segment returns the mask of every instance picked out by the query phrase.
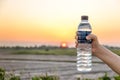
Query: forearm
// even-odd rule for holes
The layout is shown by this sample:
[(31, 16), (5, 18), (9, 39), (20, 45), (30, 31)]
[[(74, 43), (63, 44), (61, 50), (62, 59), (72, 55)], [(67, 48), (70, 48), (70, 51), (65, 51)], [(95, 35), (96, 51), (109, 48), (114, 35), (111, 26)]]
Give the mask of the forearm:
[(104, 46), (99, 46), (98, 50), (94, 53), (94, 55), (102, 60), (112, 69), (120, 75), (120, 57), (109, 50), (103, 47)]

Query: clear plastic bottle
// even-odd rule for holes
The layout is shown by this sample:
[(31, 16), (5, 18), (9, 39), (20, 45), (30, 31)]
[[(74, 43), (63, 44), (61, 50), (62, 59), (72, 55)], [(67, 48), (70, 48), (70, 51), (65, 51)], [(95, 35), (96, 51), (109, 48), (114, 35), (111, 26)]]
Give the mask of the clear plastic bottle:
[(81, 16), (81, 23), (79, 24), (77, 33), (78, 39), (77, 54), (77, 70), (81, 72), (88, 72), (92, 70), (92, 57), (91, 46), (91, 42), (93, 41), (89, 40), (86, 40), (86, 36), (90, 34), (92, 30), (90, 25), (88, 21), (88, 16)]

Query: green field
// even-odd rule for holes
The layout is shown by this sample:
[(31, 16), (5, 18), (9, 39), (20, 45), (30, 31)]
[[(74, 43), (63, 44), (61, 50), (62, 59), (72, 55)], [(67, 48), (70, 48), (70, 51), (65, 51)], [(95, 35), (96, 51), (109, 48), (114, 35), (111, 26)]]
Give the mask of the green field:
[(120, 49), (114, 49), (110, 48), (110, 50), (120, 56)]
[(0, 48), (0, 53), (14, 54), (30, 54), (43, 55), (76, 55), (76, 49), (74, 48)]
[(55, 49), (23, 49), (13, 50), (13, 52), (11, 53), (16, 54), (33, 54), (46, 55), (76, 55), (76, 49), (73, 48), (69, 49), (70, 48), (66, 49), (59, 48)]
[[(4, 52), (3, 53), (17, 54), (31, 54), (44, 55), (76, 55), (76, 48), (57, 48), (46, 47), (42, 48), (0, 48), (0, 53)], [(119, 55), (120, 55), (120, 48), (110, 47), (106, 47), (109, 49), (113, 52)]]

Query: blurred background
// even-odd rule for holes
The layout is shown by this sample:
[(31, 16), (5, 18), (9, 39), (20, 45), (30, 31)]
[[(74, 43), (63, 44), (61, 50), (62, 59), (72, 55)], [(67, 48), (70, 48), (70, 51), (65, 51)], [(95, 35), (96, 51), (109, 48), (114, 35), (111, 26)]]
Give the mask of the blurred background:
[(83, 15), (88, 15), (90, 24), (92, 25), (93, 33), (97, 35), (101, 44), (116, 46), (120, 46), (120, 39), (119, 35), (120, 25), (119, 20), (120, 22), (120, 1), (118, 0), (0, 0), (0, 45), (13, 46), (18, 45), (22, 46), (41, 45), (54, 45), (59, 46), (62, 42), (66, 42), (70, 47), (74, 47), (74, 41), (75, 33), (80, 22), (82, 14)]
[[(104, 46), (112, 51), (117, 54), (120, 55), (120, 0), (0, 0), (0, 73), (2, 70), (4, 74), (2, 77), (7, 76), (4, 78), (10, 78), (15, 75), (15, 76), (19, 76), (22, 80), (31, 80), (32, 77), (42, 75), (55, 75), (55, 77), (60, 77), (60, 80), (79, 80), (81, 77), (87, 80), (87, 79), (96, 80), (100, 77), (104, 76), (104, 73), (108, 74), (112, 80), (117, 74), (113, 71), (102, 61), (94, 56), (93, 57), (93, 62), (92, 71), (88, 73), (82, 74), (76, 70), (76, 56), (75, 41), (75, 37), (78, 26), (81, 21), (81, 16), (84, 15), (88, 15), (89, 17), (89, 21), (92, 27), (92, 33), (96, 35), (98, 37), (100, 44), (104, 45)], [(3, 69), (5, 69), (5, 74)], [(58, 78), (55, 80), (59, 80)]]

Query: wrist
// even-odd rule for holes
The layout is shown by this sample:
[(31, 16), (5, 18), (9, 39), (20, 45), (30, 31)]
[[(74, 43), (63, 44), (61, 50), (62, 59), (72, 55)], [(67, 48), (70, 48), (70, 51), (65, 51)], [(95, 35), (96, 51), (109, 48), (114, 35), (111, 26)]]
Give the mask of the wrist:
[(101, 55), (101, 50), (102, 52), (103, 46), (99, 44), (96, 46), (94, 46), (96, 47), (92, 49), (93, 55), (97, 56), (100, 55)]

